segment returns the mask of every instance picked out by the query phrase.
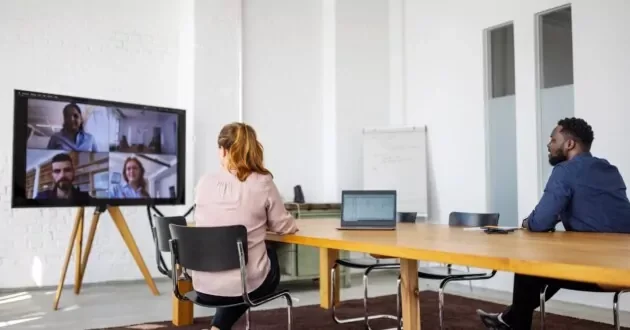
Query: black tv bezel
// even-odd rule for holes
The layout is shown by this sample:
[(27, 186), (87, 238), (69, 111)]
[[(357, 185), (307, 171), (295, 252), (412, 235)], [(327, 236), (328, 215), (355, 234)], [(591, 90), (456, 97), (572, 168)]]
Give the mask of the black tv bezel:
[[(12, 156), (12, 163), (13, 175), (11, 198), (11, 208), (23, 208), (89, 207), (126, 206), (149, 206), (172, 205), (185, 205), (186, 197), (186, 162), (185, 158), (186, 152), (186, 111), (181, 109), (92, 98), (17, 89), (14, 89), (13, 147)], [(26, 127), (28, 120), (27, 103), (22, 105), (21, 101), (28, 102), (28, 99), (37, 99), (72, 102), (85, 104), (113, 106), (123, 108), (164, 112), (178, 115), (177, 122), (177, 189), (175, 198), (139, 198), (127, 199), (105, 198), (92, 198), (86, 203), (66, 200), (39, 200), (26, 198), (26, 164), (27, 156)]]

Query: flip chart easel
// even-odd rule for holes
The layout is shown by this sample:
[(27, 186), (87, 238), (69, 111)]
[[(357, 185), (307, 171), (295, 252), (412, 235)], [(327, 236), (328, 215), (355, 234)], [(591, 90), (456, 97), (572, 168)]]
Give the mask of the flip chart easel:
[(154, 281), (149, 272), (131, 232), (119, 207), (115, 206), (98, 206), (94, 212), (87, 241), (84, 252), (82, 254), (83, 226), (85, 211), (84, 207), (77, 208), (74, 224), (71, 235), (54, 301), (53, 309), (57, 310), (69, 264), (75, 244), (77, 245), (75, 252), (75, 270), (74, 293), (79, 294), (92, 245), (100, 217), (104, 213), (108, 211), (112, 219), (134, 259), (151, 291), (155, 295), (159, 295), (159, 292)]

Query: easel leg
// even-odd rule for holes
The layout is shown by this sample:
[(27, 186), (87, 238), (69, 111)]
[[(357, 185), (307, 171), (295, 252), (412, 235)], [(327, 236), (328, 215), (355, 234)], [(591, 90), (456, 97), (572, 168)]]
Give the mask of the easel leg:
[(82, 262), (81, 264), (82, 252), (83, 226), (84, 222), (84, 208), (80, 208), (77, 212), (78, 212), (79, 224), (76, 235), (76, 239), (75, 244), (76, 244), (75, 257), (75, 274), (74, 293), (79, 295), (80, 290), (81, 274)]
[(97, 208), (94, 212), (86, 245), (85, 250), (82, 257), (79, 281), (78, 282), (78, 287), (75, 282), (75, 292), (80, 292), (88, 260), (92, 247), (97, 227), (101, 214)]
[(121, 212), (119, 208), (120, 207), (110, 206), (109, 205), (108, 210), (123, 239), (131, 253), (134, 259), (145, 279), (153, 294), (155, 295), (159, 295), (159, 292), (153, 279), (150, 274), (148, 269), (142, 257), (133, 237)]
[(80, 225), (83, 208), (80, 208), (77, 213), (74, 224), (70, 239), (69, 245), (67, 250), (64, 263), (61, 274), (60, 279), (56, 293), (53, 307), (54, 311), (58, 309), (58, 305), (67, 272), (75, 241), (76, 241), (77, 233)]

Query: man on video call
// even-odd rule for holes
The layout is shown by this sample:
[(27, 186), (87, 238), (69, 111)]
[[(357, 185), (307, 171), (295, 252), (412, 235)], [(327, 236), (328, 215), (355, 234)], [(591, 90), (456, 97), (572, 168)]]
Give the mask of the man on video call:
[[(525, 229), (535, 232), (546, 232), (554, 230), (557, 223), (562, 222), (566, 231), (612, 233), (630, 233), (630, 204), (626, 192), (626, 186), (622, 177), (616, 166), (601, 158), (594, 157), (590, 152), (594, 136), (591, 126), (582, 119), (576, 118), (566, 118), (559, 121), (552, 132), (547, 146), (549, 163), (554, 167), (546, 185), (543, 196), (538, 204), (522, 224)], [(531, 329), (533, 312), (540, 304), (539, 294), (546, 286), (545, 299), (549, 299), (562, 288), (583, 291), (609, 291), (617, 288), (605, 288), (593, 283), (585, 283), (519, 274), (515, 274), (513, 288), (513, 302), (501, 313), (495, 314), (477, 311), (483, 323), (490, 329)]]
[(64, 153), (61, 153), (54, 156), (51, 161), (53, 185), (52, 189), (46, 190), (38, 193), (35, 199), (67, 199), (79, 202), (85, 202), (89, 201), (90, 197), (88, 193), (80, 191), (79, 189), (74, 187), (72, 183), (75, 176), (75, 171), (72, 160), (68, 154)]

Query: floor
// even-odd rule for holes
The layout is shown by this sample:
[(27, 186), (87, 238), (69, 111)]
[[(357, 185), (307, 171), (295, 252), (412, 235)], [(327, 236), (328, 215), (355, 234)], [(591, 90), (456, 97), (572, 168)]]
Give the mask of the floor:
[[(80, 330), (166, 320), (171, 318), (171, 309), (170, 282), (159, 279), (157, 283), (162, 296), (153, 296), (144, 282), (117, 283), (94, 285), (85, 285), (80, 295), (74, 295), (72, 288), (65, 289), (61, 298), (59, 311), (52, 311), (55, 289), (7, 293), (0, 293), (0, 328), (13, 329), (49, 329)], [(611, 311), (573, 304), (559, 302), (551, 300), (547, 306), (548, 312), (606, 323), (611, 323)], [(316, 281), (303, 281), (284, 285), (292, 291), (296, 300), (294, 306), (318, 304), (320, 299)], [(507, 293), (477, 288), (472, 293), (467, 285), (452, 284), (448, 287), (447, 292), (484, 300), (507, 304), (511, 298)], [(370, 295), (379, 295), (394, 294), (396, 274), (376, 273), (370, 276)], [(361, 278), (352, 278), (352, 286), (342, 291), (342, 299), (362, 298)], [(212, 310), (195, 307), (195, 316), (212, 315)], [(282, 300), (268, 304), (265, 308), (283, 307)], [(630, 313), (623, 313), (620, 318), (625, 326), (630, 319)], [(429, 283), (429, 289), (433, 289), (433, 283)]]

